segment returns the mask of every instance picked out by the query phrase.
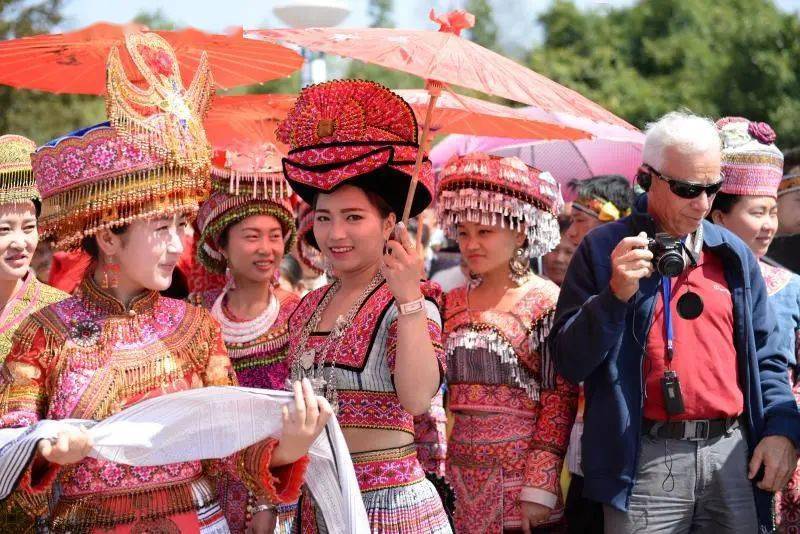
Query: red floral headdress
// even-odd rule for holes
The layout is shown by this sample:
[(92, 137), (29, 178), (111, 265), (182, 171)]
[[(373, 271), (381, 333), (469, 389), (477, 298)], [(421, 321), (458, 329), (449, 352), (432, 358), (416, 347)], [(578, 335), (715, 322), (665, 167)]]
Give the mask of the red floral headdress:
[[(283, 171), (295, 192), (309, 204), (313, 204), (314, 198), (319, 192), (329, 192), (346, 182), (375, 192), (384, 198), (397, 214), (401, 214), (419, 147), (417, 122), (412, 109), (403, 99), (385, 87), (373, 82), (358, 80), (336, 80), (305, 88), (300, 94), (293, 108), (277, 130), (278, 138), (292, 148), (283, 162)], [(420, 174), (419, 183), (412, 207), (412, 216), (424, 210), (430, 202), (433, 192), (433, 176), (430, 162), (425, 159)]]

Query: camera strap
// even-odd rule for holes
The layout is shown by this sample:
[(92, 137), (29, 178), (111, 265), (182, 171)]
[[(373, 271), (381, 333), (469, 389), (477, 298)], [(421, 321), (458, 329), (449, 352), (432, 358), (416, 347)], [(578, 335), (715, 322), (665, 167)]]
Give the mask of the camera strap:
[(671, 279), (666, 276), (662, 276), (661, 279), (664, 314), (664, 321), (666, 337), (667, 359), (667, 367), (670, 367), (674, 352), (673, 337), (673, 329), (671, 317), (671, 307), (670, 303), (671, 297)]

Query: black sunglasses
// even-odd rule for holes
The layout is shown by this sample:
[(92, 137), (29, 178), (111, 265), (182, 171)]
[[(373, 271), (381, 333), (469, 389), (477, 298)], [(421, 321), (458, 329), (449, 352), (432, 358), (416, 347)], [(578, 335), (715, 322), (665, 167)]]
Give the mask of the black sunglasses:
[(657, 177), (667, 183), (672, 193), (684, 199), (691, 199), (699, 197), (704, 191), (709, 198), (716, 195), (720, 190), (724, 182), (724, 176), (721, 172), (719, 181), (709, 184), (703, 184), (675, 179), (664, 175), (645, 163), (644, 168), (649, 172)]

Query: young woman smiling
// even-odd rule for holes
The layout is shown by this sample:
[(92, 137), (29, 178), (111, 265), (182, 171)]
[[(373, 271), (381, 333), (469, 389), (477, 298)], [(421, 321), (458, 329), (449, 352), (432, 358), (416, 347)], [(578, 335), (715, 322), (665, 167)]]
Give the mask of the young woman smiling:
[[(212, 195), (200, 208), (197, 225), (201, 233), (197, 259), (211, 273), (226, 274), (228, 282), (225, 287), (190, 295), (189, 301), (208, 309), (221, 326), (222, 335), (238, 381), (241, 386), (271, 389), (284, 389), (288, 375), (286, 352), (288, 340), (287, 319), (300, 301), (296, 296), (279, 288), (277, 282), (281, 260), (293, 244), (296, 233), (292, 209), (287, 200), (291, 192), (280, 170), (280, 156), (273, 146), (267, 145), (246, 153), (216, 151), (212, 163)], [(217, 485), (221, 505), (232, 533), (271, 531), (267, 527), (278, 517), (278, 533), (290, 532), (296, 504), (281, 505), (277, 510), (271, 510), (267, 502), (260, 502), (240, 481), (224, 476)]]
[[(425, 413), (439, 387), (444, 369), (440, 340), (441, 324), (435, 287), (420, 282), (424, 268), (405, 227), (397, 222), (398, 214), (402, 213), (413, 164), (419, 151), (416, 120), (410, 106), (386, 88), (368, 81), (335, 81), (306, 88), (278, 131), (279, 137), (293, 148), (284, 160), (284, 172), (294, 191), (314, 208), (313, 236), (308, 234), (309, 243), (319, 248), (336, 278), (335, 282), (306, 295), (289, 321), (292, 378), (309, 377), (317, 390), (328, 398), (336, 409), (352, 458), (373, 533), (447, 533), (451, 529), (434, 486), (427, 480), (415, 452), (413, 416)], [(430, 203), (432, 175), (429, 162), (425, 161), (412, 206), (412, 216), (419, 213)], [(327, 530), (310, 499), (303, 497), (299, 520), (301, 532), (323, 532)]]
[[(130, 34), (125, 44), (143, 78), (152, 85), (150, 94), (130, 84), (114, 50), (109, 62), (108, 111), (112, 121), (71, 133), (40, 148), (33, 156), (34, 175), (43, 198), (41, 227), (61, 251), (82, 247), (94, 260), (74, 296), (36, 312), (21, 324), (5, 363), (4, 386), (0, 391), (0, 428), (29, 426), (42, 419), (101, 419), (147, 399), (174, 392), (214, 385), (232, 385), (237, 382), (218, 326), (206, 310), (160, 295), (169, 285), (183, 247), (183, 230), (207, 194), (210, 154), (199, 114), (205, 107), (202, 96), (212, 91), (210, 73), (198, 72), (190, 91), (184, 92), (177, 67), (164, 74), (163, 66), (178, 64), (171, 47), (156, 34)], [(35, 515), (48, 514), (48, 529), (53, 532), (228, 532), (227, 524), (217, 501), (214, 482), (223, 472), (239, 479), (260, 499), (271, 505), (296, 500), (307, 462), (305, 454), (332, 412), (326, 400), (315, 396), (309, 383), (294, 383), (295, 410), (284, 412), (281, 440), (267, 439), (224, 459), (141, 467), (99, 460), (89, 456), (91, 441), (85, 429), (64, 430), (54, 441), (41, 441), (13, 496)], [(181, 117), (160, 110), (161, 99), (180, 103)], [(134, 109), (148, 109), (152, 113), (138, 116)], [(145, 106), (143, 93), (155, 99)], [(146, 58), (159, 57), (156, 66)], [(195, 100), (183, 100), (189, 93)]]
[[(31, 269), (31, 262), (39, 241), (37, 217), (41, 202), (40, 194), (36, 188), (31, 169), (31, 154), (36, 149), (33, 141), (17, 135), (0, 135), (0, 259), (0, 350), (0, 365), (4, 362), (12, 344), (12, 338), (20, 324), (33, 312), (67, 297), (66, 293), (41, 283)], [(35, 522), (13, 503), (9, 503), (0, 510), (0, 522), (6, 529), (21, 533), (33, 532)]]

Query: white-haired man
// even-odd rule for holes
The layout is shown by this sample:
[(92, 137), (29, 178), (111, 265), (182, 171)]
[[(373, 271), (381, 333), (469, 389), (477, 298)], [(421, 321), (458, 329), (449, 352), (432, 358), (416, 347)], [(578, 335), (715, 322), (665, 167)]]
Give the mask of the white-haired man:
[(772, 527), (771, 496), (788, 481), (800, 439), (800, 413), (788, 387), (785, 361), (770, 335), (775, 325), (758, 263), (746, 245), (731, 233), (704, 220), (721, 185), (720, 140), (713, 121), (687, 113), (673, 111), (648, 127), (638, 182), (648, 193), (637, 198), (632, 216), (602, 226), (585, 237), (574, 256), (561, 289), (550, 345), (559, 373), (576, 383), (584, 380), (587, 400), (583, 441), (584, 496), (604, 503), (606, 533), (652, 532), (765, 532)]

